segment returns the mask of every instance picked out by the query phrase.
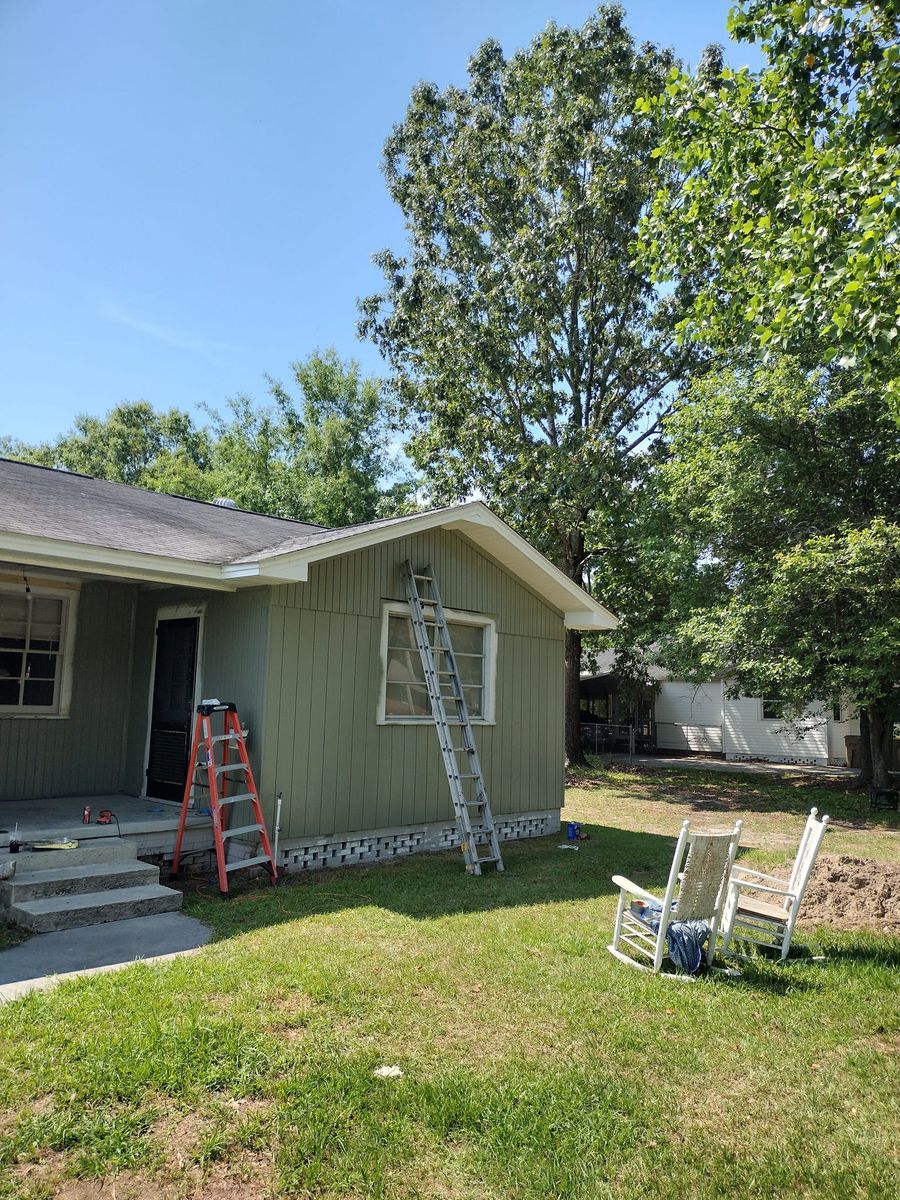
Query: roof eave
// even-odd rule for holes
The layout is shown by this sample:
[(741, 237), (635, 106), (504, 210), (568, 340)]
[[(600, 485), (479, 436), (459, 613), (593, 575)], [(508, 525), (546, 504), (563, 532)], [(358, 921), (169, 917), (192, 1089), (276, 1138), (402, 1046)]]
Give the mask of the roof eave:
[(435, 528), (443, 528), (466, 535), (490, 557), (505, 567), (548, 603), (562, 613), (567, 628), (598, 631), (615, 629), (619, 622), (612, 613), (571, 580), (479, 500), (450, 508), (420, 514), (285, 553), (225, 567), (224, 577), (246, 580), (255, 567), (255, 582), (273, 584), (307, 580), (310, 564), (357, 551), (401, 536), (405, 537)]
[(225, 577), (219, 564), (154, 555), (139, 551), (123, 550), (70, 541), (65, 539), (54, 539), (0, 530), (0, 559), (20, 565), (57, 569), (76, 573), (109, 576), (127, 580), (199, 587), (208, 590), (235, 591), (236, 581)]

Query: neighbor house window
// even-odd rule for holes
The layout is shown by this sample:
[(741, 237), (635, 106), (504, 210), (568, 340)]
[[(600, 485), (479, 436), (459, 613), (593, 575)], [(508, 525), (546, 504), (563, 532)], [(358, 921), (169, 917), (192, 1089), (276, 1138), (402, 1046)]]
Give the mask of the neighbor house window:
[[(431, 721), (431, 710), (420, 654), (415, 642), (412, 622), (404, 605), (387, 607), (383, 635), (385, 671), (379, 719), (390, 722)], [(474, 721), (489, 722), (493, 720), (493, 687), (495, 628), (491, 619), (446, 611), (448, 626), (469, 715)], [(436, 628), (431, 624), (428, 629), (438, 671), (448, 670), (445, 653), (438, 647)], [(445, 694), (450, 695), (449, 677), (443, 678)]]
[(70, 599), (65, 596), (44, 594), (23, 588), (14, 592), (0, 590), (0, 713), (54, 715), (60, 712), (62, 694), (64, 645)]
[(785, 712), (783, 703), (779, 701), (770, 699), (764, 699), (761, 701), (762, 711), (762, 718), (766, 720), (784, 720), (785, 716)]

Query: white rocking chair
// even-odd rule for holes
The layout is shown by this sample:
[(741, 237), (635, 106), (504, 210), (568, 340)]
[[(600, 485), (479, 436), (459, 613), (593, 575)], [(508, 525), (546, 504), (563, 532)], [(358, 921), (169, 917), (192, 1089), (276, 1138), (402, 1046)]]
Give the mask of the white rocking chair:
[[(721, 913), (743, 823), (738, 820), (733, 829), (725, 832), (691, 831), (689, 821), (684, 821), (680, 832), (664, 896), (657, 897), (623, 876), (615, 875), (611, 878), (620, 890), (613, 941), (607, 948), (612, 955), (631, 966), (647, 971), (660, 972), (665, 955), (667, 930), (672, 923), (703, 919), (709, 926), (706, 958), (709, 965), (713, 959)], [(658, 928), (654, 928), (628, 905), (629, 897), (661, 907)], [(645, 963), (623, 952), (623, 945), (651, 962)], [(692, 979), (692, 975), (678, 974), (677, 979)]]
[[(782, 962), (787, 958), (794, 927), (805, 891), (829, 820), (828, 814), (818, 820), (816, 808), (812, 808), (803, 833), (789, 881), (739, 865), (733, 866), (722, 924), (722, 950), (727, 952), (735, 938), (779, 951)], [(748, 891), (764, 895), (746, 895)]]

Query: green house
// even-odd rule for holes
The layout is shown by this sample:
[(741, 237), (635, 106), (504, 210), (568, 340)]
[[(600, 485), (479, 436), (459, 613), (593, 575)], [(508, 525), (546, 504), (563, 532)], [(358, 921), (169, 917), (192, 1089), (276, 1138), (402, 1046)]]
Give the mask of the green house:
[[(82, 802), (109, 807), (157, 853), (169, 851), (186, 776), (195, 705), (206, 697), (236, 702), (269, 824), (281, 796), (279, 857), (287, 870), (375, 859), (456, 844), (452, 807), (404, 598), (401, 563), (432, 564), (451, 626), (495, 818), (502, 837), (536, 836), (556, 831), (563, 794), (563, 681), (565, 628), (610, 629), (616, 619), (479, 502), (346, 528), (328, 529), (239, 510), (228, 501), (205, 503), (0, 459), (0, 801), (0, 825), (31, 822), (57, 831), (81, 819)], [(196, 805), (190, 822), (203, 841), (202, 803)]]

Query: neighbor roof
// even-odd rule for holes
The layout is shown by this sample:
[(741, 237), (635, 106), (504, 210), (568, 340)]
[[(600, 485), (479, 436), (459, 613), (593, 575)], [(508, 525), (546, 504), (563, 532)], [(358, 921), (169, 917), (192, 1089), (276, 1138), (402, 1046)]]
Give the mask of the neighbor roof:
[(563, 613), (570, 627), (604, 629), (616, 626), (615, 617), (567, 577), (479, 501), (354, 526), (328, 528), (141, 489), (88, 476), (0, 458), (0, 558), (9, 562), (227, 590), (247, 585), (307, 580), (310, 563), (440, 526), (461, 533)]

